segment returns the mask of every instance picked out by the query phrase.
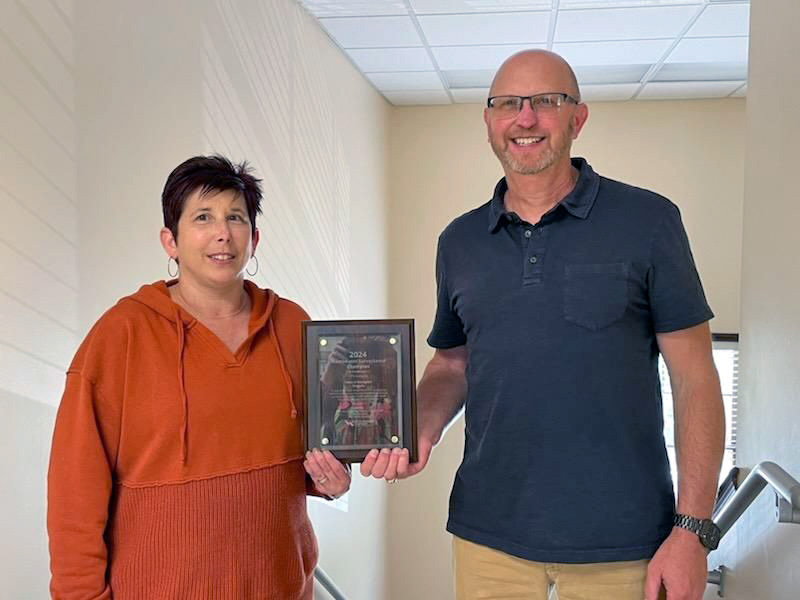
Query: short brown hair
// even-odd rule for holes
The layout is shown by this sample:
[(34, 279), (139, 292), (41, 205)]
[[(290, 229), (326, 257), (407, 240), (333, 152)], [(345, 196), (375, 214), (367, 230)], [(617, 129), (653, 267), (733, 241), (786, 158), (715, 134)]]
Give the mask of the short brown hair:
[(202, 194), (212, 191), (223, 191), (232, 190), (241, 194), (244, 199), (253, 234), (255, 235), (257, 214), (261, 214), (262, 187), (260, 179), (255, 178), (246, 161), (235, 166), (229, 159), (220, 155), (196, 156), (183, 162), (172, 171), (168, 177), (162, 193), (162, 208), (165, 225), (177, 240), (178, 222), (182, 213), (186, 199), (199, 188)]

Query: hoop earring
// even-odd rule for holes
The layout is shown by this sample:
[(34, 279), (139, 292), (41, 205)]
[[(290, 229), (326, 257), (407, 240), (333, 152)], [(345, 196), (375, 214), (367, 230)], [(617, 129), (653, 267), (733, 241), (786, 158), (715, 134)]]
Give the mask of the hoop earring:
[[(168, 275), (173, 278), (177, 277), (180, 269), (179, 264), (172, 256), (168, 257), (167, 268)], [(171, 268), (171, 264), (173, 261), (175, 264), (175, 273), (172, 273)]]
[[(259, 263), (256, 255), (254, 253), (251, 257), (251, 261), (252, 260), (254, 259), (256, 264), (254, 272), (251, 273), (247, 268), (246, 272), (250, 277), (254, 277), (258, 272), (259, 268)], [(249, 260), (248, 263), (249, 265)]]

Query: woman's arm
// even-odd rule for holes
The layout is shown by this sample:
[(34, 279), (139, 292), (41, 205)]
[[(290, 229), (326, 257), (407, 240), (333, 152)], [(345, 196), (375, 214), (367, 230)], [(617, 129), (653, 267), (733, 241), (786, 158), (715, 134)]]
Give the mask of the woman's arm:
[(119, 436), (119, 418), (118, 409), (106, 402), (97, 386), (77, 371), (69, 371), (67, 377), (66, 388), (57, 414), (48, 475), (48, 505), (47, 522), (51, 561), (51, 593), (54, 600), (106, 600), (111, 598), (111, 592), (106, 578), (108, 553), (104, 538), (108, 518), (109, 504), (112, 488), (112, 467), (116, 455)]

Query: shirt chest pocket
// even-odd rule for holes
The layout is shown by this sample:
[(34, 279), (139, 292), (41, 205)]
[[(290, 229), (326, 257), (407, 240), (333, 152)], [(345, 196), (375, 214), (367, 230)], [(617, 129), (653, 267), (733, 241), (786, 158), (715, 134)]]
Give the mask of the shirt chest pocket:
[(591, 330), (597, 330), (609, 326), (623, 316), (628, 306), (628, 289), (629, 263), (605, 263), (601, 264), (565, 265), (564, 302), (564, 319)]

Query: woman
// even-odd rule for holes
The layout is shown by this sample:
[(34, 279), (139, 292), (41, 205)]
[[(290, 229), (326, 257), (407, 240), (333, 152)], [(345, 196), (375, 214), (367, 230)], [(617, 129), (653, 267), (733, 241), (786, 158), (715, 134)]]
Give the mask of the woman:
[(143, 286), (105, 313), (87, 335), (68, 370), (66, 387), (56, 421), (49, 473), (48, 510), (53, 598), (132, 599), (311, 599), (317, 547), (305, 504), (306, 492), (335, 498), (349, 489), (350, 473), (328, 452), (303, 453), (301, 403), (302, 394), (300, 322), (309, 316), (297, 305), (243, 279), (260, 238), (254, 221), (260, 210), (261, 188), (244, 164), (235, 166), (223, 157), (190, 158), (170, 174), (161, 197), (164, 216), (161, 242), (170, 259), (179, 266), (178, 278)]

